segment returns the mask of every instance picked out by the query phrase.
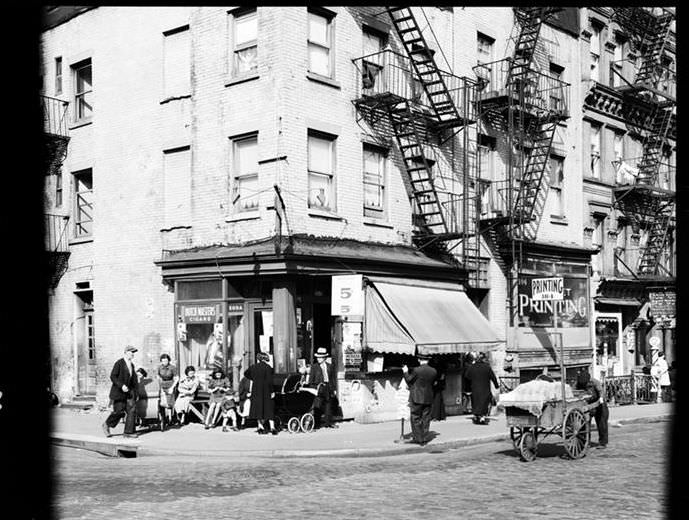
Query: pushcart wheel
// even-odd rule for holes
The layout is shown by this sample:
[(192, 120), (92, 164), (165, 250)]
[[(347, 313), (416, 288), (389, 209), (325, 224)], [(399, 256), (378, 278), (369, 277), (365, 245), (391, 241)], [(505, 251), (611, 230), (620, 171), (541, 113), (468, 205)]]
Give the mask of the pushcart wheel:
[(300, 421), (298, 417), (291, 417), (288, 421), (287, 428), (290, 433), (295, 433), (299, 432), (300, 428)]
[(533, 430), (524, 430), (519, 443), (519, 450), (522, 460), (529, 462), (535, 460), (537, 453), (537, 442), (536, 437)]
[(512, 426), (511, 428), (510, 426), (510, 437), (512, 441), (513, 445), (516, 450), (519, 450), (520, 441), (523, 434), (523, 432), (521, 428)]
[(314, 417), (312, 413), (309, 412), (304, 414), (301, 418), (300, 423), (301, 428), (303, 432), (308, 433), (312, 431), (314, 427), (315, 421)]
[(281, 420), (279, 416), (275, 415), (274, 421), (275, 427), (275, 428), (277, 431), (281, 431), (282, 429), (282, 424)]
[(563, 444), (568, 455), (573, 459), (578, 459), (584, 457), (587, 453), (590, 440), (590, 421), (580, 409), (574, 408), (567, 413), (562, 428)]

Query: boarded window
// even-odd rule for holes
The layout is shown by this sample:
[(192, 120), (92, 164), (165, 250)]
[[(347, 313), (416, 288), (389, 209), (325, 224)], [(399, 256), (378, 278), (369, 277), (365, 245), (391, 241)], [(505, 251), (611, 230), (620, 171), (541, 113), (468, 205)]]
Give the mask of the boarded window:
[(164, 33), (164, 92), (165, 98), (184, 96), (190, 94), (191, 88), (191, 63), (190, 32), (188, 26), (187, 26)]
[(164, 227), (169, 228), (190, 225), (191, 215), (190, 211), (191, 181), (190, 175), (191, 171), (191, 156), (189, 147), (164, 151)]

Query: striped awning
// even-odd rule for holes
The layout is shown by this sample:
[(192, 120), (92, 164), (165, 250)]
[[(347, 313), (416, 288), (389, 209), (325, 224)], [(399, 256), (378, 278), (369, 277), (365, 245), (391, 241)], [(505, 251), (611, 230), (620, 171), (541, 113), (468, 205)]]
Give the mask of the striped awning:
[(499, 339), (489, 322), (469, 299), (460, 285), (431, 283), (418, 281), (418, 285), (412, 285), (408, 282), (376, 281), (366, 289), (365, 336), (367, 346), (377, 352), (413, 354), (449, 354), (476, 351), (483, 352), (496, 349), (503, 341)]

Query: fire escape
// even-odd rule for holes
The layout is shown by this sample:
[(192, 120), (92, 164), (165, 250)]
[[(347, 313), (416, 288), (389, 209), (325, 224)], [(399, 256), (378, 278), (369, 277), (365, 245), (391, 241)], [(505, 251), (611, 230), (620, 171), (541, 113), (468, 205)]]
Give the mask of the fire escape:
[[(440, 69), (411, 9), (406, 7), (387, 7), (387, 11), (404, 52), (395, 52), (391, 47), (353, 61), (362, 78), (360, 93), (353, 102), (362, 118), (382, 137), (393, 134), (404, 164), (405, 180), (413, 204), (415, 231), (413, 240), (418, 247), (433, 251), (450, 260), (451, 250), (458, 247), (469, 277), (469, 284), (475, 287), (480, 283), (479, 248), (476, 215), (477, 202), (476, 185), (476, 159), (470, 156), (477, 140), (475, 108), (477, 82), (469, 78), (459, 77)], [(448, 160), (441, 147), (460, 133), (461, 167)]]
[(646, 130), (642, 145), (642, 155), (636, 164), (638, 172), (634, 181), (614, 189), (614, 205), (630, 222), (634, 230), (645, 229), (647, 238), (641, 249), (636, 270), (637, 277), (652, 277), (671, 275), (661, 264), (667, 243), (675, 208), (675, 192), (661, 185), (661, 171), (668, 166), (663, 164), (663, 150), (670, 147), (669, 139), (676, 109), (676, 99), (674, 93), (674, 75), (669, 66), (672, 61), (667, 51), (674, 13), (666, 9), (653, 10), (646, 8), (616, 8), (613, 18), (631, 37), (631, 41), (635, 43), (640, 55), (640, 65), (633, 82), (619, 87), (626, 104), (651, 106), (645, 126)]
[[(548, 187), (546, 175), (552, 142), (558, 124), (568, 118), (568, 84), (538, 70), (533, 57), (538, 46), (542, 23), (558, 8), (540, 7), (519, 7), (514, 9), (518, 30), (512, 56), (495, 62), (477, 65), (474, 69), (481, 83), (478, 97), (479, 117), (487, 125), (505, 137), (507, 148), (510, 152), (505, 179), (491, 184), (483, 195), (488, 211), (480, 215), (480, 230), (508, 278), (511, 289), (515, 291), (523, 261), (523, 247), (525, 242), (534, 240), (544, 208)], [(514, 318), (514, 301), (510, 297), (511, 314)]]
[[(43, 118), (43, 127), (44, 145), (43, 149), (44, 169), (45, 175), (58, 175), (67, 154), (69, 138), (68, 129), (68, 103), (62, 100), (41, 95), (41, 102)], [(44, 231), (45, 245), (47, 253), (47, 277), (49, 288), (54, 289), (67, 269), (70, 252), (68, 246), (68, 216), (49, 214), (45, 214)]]

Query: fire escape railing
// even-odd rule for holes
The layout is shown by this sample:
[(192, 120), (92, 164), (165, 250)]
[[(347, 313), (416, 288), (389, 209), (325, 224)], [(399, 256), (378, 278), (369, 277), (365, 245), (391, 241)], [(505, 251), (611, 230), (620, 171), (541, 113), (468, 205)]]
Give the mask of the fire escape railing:
[(68, 128), (68, 110), (69, 102), (46, 96), (40, 96), (43, 118), (43, 129), (45, 133), (56, 136), (65, 137), (69, 137)]
[(52, 252), (69, 252), (69, 230), (68, 226), (69, 220), (69, 216), (50, 214), (45, 214), (44, 218), (45, 246), (47, 251)]

